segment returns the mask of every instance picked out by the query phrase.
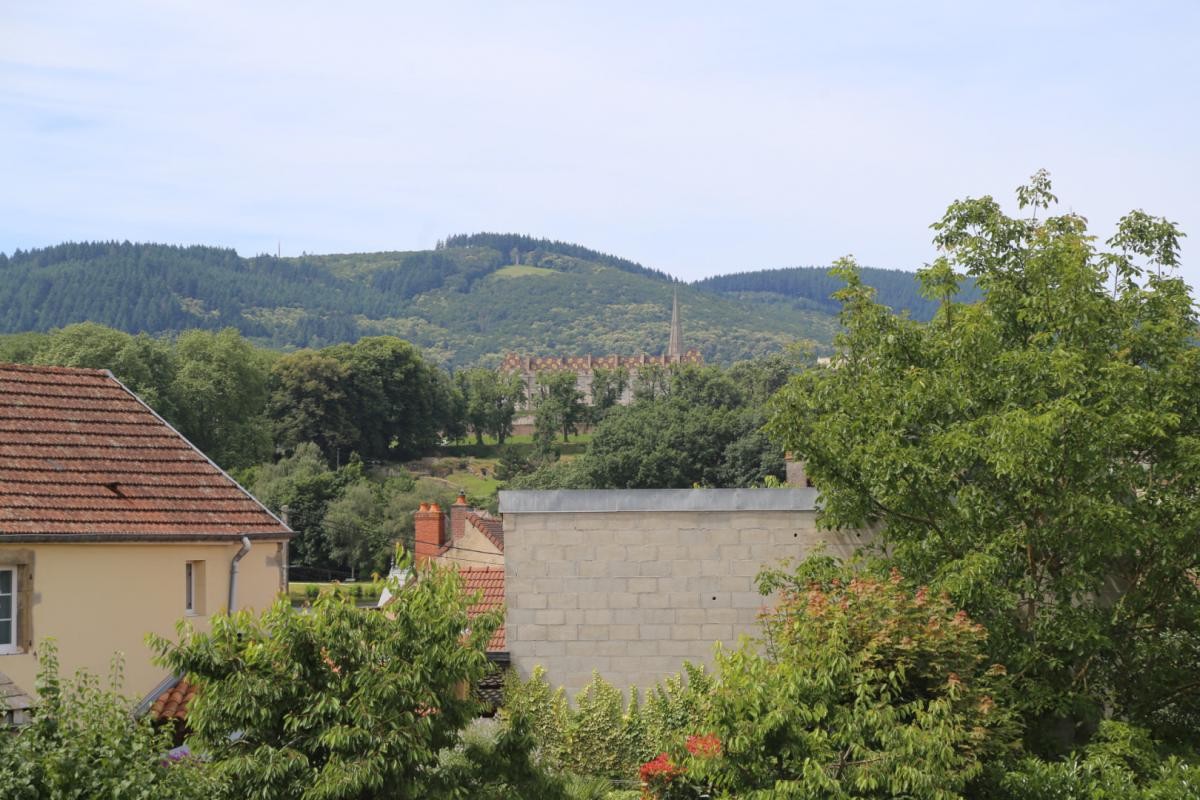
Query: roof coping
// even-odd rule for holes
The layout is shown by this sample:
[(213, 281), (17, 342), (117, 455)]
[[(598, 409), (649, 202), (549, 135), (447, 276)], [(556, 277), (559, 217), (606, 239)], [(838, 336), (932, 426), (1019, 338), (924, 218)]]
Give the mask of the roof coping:
[(816, 511), (817, 490), (813, 488), (775, 488), (771, 489), (652, 489), (618, 490), (504, 490), (499, 493), (500, 513), (544, 513), (675, 512)]

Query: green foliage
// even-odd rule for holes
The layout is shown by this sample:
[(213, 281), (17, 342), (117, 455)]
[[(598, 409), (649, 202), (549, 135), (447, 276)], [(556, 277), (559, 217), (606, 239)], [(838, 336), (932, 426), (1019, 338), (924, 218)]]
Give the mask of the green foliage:
[(565, 443), (570, 433), (577, 433), (578, 425), (585, 417), (582, 392), (577, 388), (577, 375), (570, 371), (538, 373), (536, 391), (531, 401), (535, 418), (535, 440), (545, 442), (552, 441), (556, 432), (561, 432)]
[[(755, 303), (785, 305), (798, 309), (819, 310), (836, 315), (840, 309), (832, 296), (842, 287), (842, 282), (825, 267), (796, 267), (736, 273), (706, 278), (693, 284), (698, 288)], [(914, 319), (930, 320), (938, 310), (938, 304), (922, 295), (920, 282), (915, 281), (912, 273), (899, 270), (863, 268), (861, 272), (864, 281), (874, 289), (880, 302), (900, 312), (907, 310)], [(965, 281), (963, 294), (965, 299), (974, 300), (980, 296), (971, 281)]]
[[(942, 305), (927, 325), (898, 317), (879, 304), (850, 261), (841, 266), (844, 335), (833, 368), (804, 370), (780, 395), (771, 428), (785, 447), (795, 452), (822, 493), (822, 524), (852, 527), (883, 522), (880, 543), (904, 574), (950, 596), (989, 628), (989, 652), (1022, 676), (1024, 689), (1017, 701), (1028, 724), (1029, 742), (1038, 752), (1065, 753), (1087, 737), (1101, 717), (1112, 716), (1147, 727), (1160, 739), (1194, 742), (1200, 723), (1200, 594), (1197, 588), (1200, 466), (1200, 352), (1195, 345), (1197, 322), (1187, 284), (1170, 273), (1177, 264), (1179, 235), (1172, 224), (1137, 211), (1123, 219), (1107, 250), (1099, 248), (1080, 215), (1036, 216), (1053, 199), (1044, 173), (1019, 195), (1035, 214), (1009, 218), (991, 197), (956, 201), (937, 225), (935, 242), (947, 255), (921, 274), (928, 293)], [(984, 297), (976, 304), (959, 303), (953, 294), (958, 269), (974, 279)]]
[(164, 417), (184, 423), (176, 412), (176, 403), (177, 395), (173, 384), (177, 369), (175, 355), (168, 344), (145, 335), (134, 336), (93, 323), (85, 322), (67, 326), (41, 338), (41, 346), (25, 353), (23, 359), (36, 364), (111, 370), (114, 375)]
[(536, 667), (527, 682), (512, 673), (507, 677), (501, 718), (504, 725), (520, 724), (526, 726), (535, 743), (538, 760), (551, 770), (614, 780), (635, 780), (639, 766), (658, 751), (681, 744), (707, 708), (707, 697), (714, 684), (702, 667), (685, 664), (685, 675), (671, 678), (647, 693), (645, 706), (640, 703), (638, 690), (631, 687), (628, 703), (623, 694), (597, 674), (576, 698), (574, 706), (568, 705), (564, 690), (551, 688), (541, 667)]
[(1190, 800), (1200, 795), (1200, 768), (1172, 756), (1163, 757), (1143, 730), (1113, 721), (1103, 721), (1093, 739), (1081, 754), (1074, 754), (1062, 761), (1048, 762), (1033, 758), (1025, 759), (1004, 775), (995, 797), (1014, 800), (1088, 800), (1110, 798), (1117, 800)]
[(555, 800), (588, 800), (575, 782), (563, 782), (561, 777), (535, 763), (532, 754), (533, 742), (524, 724), (519, 721), (505, 727), (492, 736), (466, 733), (463, 746), (443, 757), (437, 775), (440, 792), (429, 796), (477, 800), (509, 800), (516, 798)]
[(213, 333), (194, 329), (181, 335), (173, 344), (143, 335), (134, 336), (93, 323), (80, 323), (55, 331), (39, 340), (42, 344), (33, 352), (25, 352), (26, 360), (38, 364), (107, 369), (215, 461), (228, 467), (244, 467), (269, 457), (272, 449), (269, 432), (263, 415), (266, 398), (265, 378), (274, 354), (254, 348), (232, 328)]
[(716, 684), (713, 676), (701, 665), (685, 662), (680, 674), (668, 677), (662, 682), (648, 691), (642, 714), (646, 730), (646, 741), (649, 753), (658, 752), (678, 745), (682, 736), (697, 732), (698, 722), (708, 718), (710, 707), (710, 698)]
[[(337, 800), (341, 798), (438, 798), (459, 796), (438, 768), (444, 754), (461, 744), (461, 733), (479, 710), (462, 686), (477, 682), (490, 669), (485, 652), (487, 641), (502, 620), (498, 612), (467, 618), (467, 600), (456, 571), (430, 568), (404, 587), (395, 582), (389, 587), (396, 599), (381, 613), (364, 612), (332, 593), (322, 594), (309, 608), (299, 612), (282, 600), (257, 619), (248, 612), (212, 617), (211, 632), (200, 632), (181, 622), (177, 642), (149, 637), (164, 667), (188, 675), (199, 691), (188, 712), (194, 747), (212, 759), (212, 769), (235, 789), (229, 796), (287, 800)], [(523, 753), (516, 741), (505, 754), (518, 762)]]
[(353, 575), (374, 572), (386, 572), (389, 558), (402, 536), (404, 518), (387, 515), (389, 505), (385, 496), (388, 487), (363, 478), (346, 487), (340, 496), (328, 505), (322, 524), (331, 555), (337, 562), (350, 566)]
[(1009, 692), (1005, 671), (984, 657), (986, 632), (946, 599), (904, 586), (898, 574), (882, 580), (858, 574), (821, 556), (801, 565), (795, 572), (769, 571), (759, 576), (763, 589), (778, 591), (779, 603), (763, 617), (762, 643), (746, 642), (735, 651), (717, 651), (718, 682), (703, 729), (719, 739), (720, 754), (692, 754), (686, 761), (688, 776), (739, 797), (953, 798), (962, 797), (987, 760), (1007, 756), (1020, 734), (1007, 707)]
[(334, 460), (340, 452), (350, 453), (360, 437), (348, 396), (349, 372), (339, 360), (318, 352), (303, 350), (281, 357), (273, 366), (270, 377), (270, 396), (266, 414), (272, 421), (276, 446), (287, 453), (306, 442), (313, 442), (329, 460)]
[[(494, 362), (507, 350), (528, 353), (656, 353), (665, 348), (673, 281), (652, 270), (575, 246), (504, 235), (485, 239), (451, 237), (449, 245), (435, 251), (354, 254), (287, 258), (241, 258), (231, 250), (122, 243), (75, 243), (11, 255), (0, 266), (0, 332), (42, 331), (88, 320), (120, 330), (168, 336), (195, 327), (213, 331), (235, 326), (247, 338), (282, 349), (318, 348), (375, 335), (394, 335), (420, 346), (432, 362), (459, 367)], [(780, 349), (794, 339), (830, 340), (836, 324), (829, 313), (776, 304), (760, 304), (681, 287), (688, 346), (698, 347), (708, 360), (726, 363)], [(523, 267), (539, 270), (535, 278), (495, 273), (513, 262), (513, 247)]]
[(590, 415), (592, 424), (598, 423), (608, 411), (618, 405), (628, 388), (630, 379), (629, 372), (625, 367), (610, 368), (596, 367), (592, 373)]
[(743, 364), (735, 374), (753, 391), (748, 392), (732, 378), (735, 373), (714, 367), (681, 366), (638, 376), (643, 382), (633, 405), (612, 407), (595, 430), (586, 454), (568, 464), (541, 469), (513, 483), (514, 488), (644, 488), (732, 487), (761, 485), (768, 476), (782, 477), (784, 470), (782, 452), (760, 430), (764, 420), (753, 393), (771, 380), (759, 375), (775, 369), (773, 362), (763, 365)]
[(448, 421), (444, 413), (455, 406), (446, 393), (453, 390), (451, 384), (438, 378), (438, 370), (427, 363), (413, 345), (397, 338), (380, 336), (361, 339), (354, 344), (336, 345), (322, 352), (342, 364), (346, 372), (345, 394), (355, 436), (352, 447), (364, 458), (406, 459), (420, 456), (437, 444)]
[(330, 469), (316, 444), (305, 443), (296, 447), (293, 454), (273, 464), (263, 464), (244, 474), (244, 484), (260, 501), (277, 514), (287, 507), (290, 526), (298, 533), (289, 546), (292, 563), (308, 566), (328, 566), (332, 560), (323, 526), (329, 504), (340, 495), (344, 488), (362, 475), (361, 463), (336, 472)]
[(219, 463), (238, 466), (256, 463), (269, 457), (273, 449), (264, 413), (267, 397), (267, 376), (272, 355), (255, 349), (232, 327), (216, 332), (194, 330), (183, 333), (175, 343), (176, 372), (172, 386), (181, 428), (198, 448)]
[(502, 373), (487, 368), (476, 368), (455, 373), (455, 380), (465, 400), (464, 419), (475, 436), (477, 445), (482, 445), (484, 435), (493, 436), (501, 446), (511, 433), (516, 410), (525, 401), (525, 391), (520, 375), (516, 373)]
[(105, 798), (148, 800), (167, 797), (181, 800), (214, 798), (223, 788), (215, 772), (198, 761), (169, 762), (165, 756), (171, 745), (170, 729), (156, 730), (147, 717), (133, 718), (131, 703), (120, 695), (120, 661), (115, 659), (108, 689), (94, 676), (82, 671), (66, 682), (59, 678), (57, 654), (53, 639), (39, 642), (38, 702), (30, 724), (14, 731), (0, 731), (0, 795), (9, 800), (55, 800)]

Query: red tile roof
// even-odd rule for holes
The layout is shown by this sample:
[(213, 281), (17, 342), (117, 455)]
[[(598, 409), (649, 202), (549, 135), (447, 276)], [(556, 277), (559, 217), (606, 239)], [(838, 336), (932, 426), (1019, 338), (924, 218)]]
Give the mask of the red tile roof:
[(493, 517), (485, 512), (472, 511), (466, 515), (466, 521), (477, 529), (495, 545), (502, 554), (504, 550), (503, 525), (502, 521)]
[(0, 539), (72, 536), (103, 538), (220, 538), (247, 535), (289, 535), (291, 531), (106, 371), (97, 370), (0, 364)]
[(173, 719), (186, 719), (188, 706), (191, 700), (195, 697), (197, 689), (195, 685), (183, 678), (175, 684), (165, 689), (153, 702), (150, 708), (150, 713), (152, 718), (159, 721), (165, 721)]
[[(479, 568), (467, 567), (459, 570), (464, 586), (464, 591), (469, 595), (480, 595), (479, 600), (467, 610), (470, 616), (502, 608), (505, 602), (504, 567), (483, 567)], [(506, 652), (506, 637), (505, 628), (502, 624), (493, 635), (487, 647), (488, 652)]]

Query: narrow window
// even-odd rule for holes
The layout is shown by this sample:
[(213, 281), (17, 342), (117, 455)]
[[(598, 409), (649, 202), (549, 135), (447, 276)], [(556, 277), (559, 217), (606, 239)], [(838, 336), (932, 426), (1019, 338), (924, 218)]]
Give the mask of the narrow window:
[(9, 654), (19, 652), (17, 630), (17, 602), (18, 598), (17, 589), (17, 570), (13, 567), (0, 567), (0, 654)]
[(185, 614), (190, 615), (206, 615), (205, 570), (205, 561), (190, 561), (185, 563)]
[(195, 571), (193, 562), (187, 562), (185, 565), (185, 611), (188, 613), (195, 613)]

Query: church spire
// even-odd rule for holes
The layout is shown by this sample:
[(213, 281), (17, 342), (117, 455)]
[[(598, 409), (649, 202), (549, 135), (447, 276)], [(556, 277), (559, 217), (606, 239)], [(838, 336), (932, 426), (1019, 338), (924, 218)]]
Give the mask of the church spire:
[(667, 355), (670, 359), (680, 360), (683, 354), (682, 329), (679, 315), (678, 296), (677, 288), (673, 295), (672, 316), (669, 341)]

